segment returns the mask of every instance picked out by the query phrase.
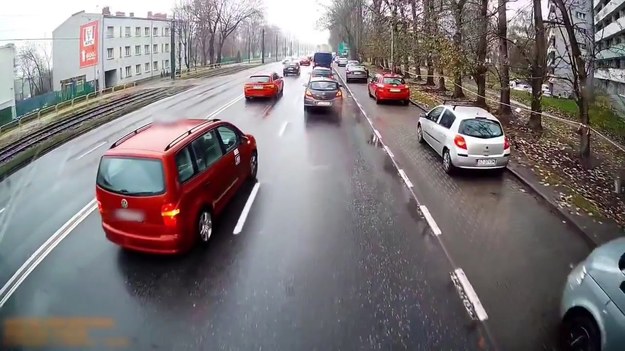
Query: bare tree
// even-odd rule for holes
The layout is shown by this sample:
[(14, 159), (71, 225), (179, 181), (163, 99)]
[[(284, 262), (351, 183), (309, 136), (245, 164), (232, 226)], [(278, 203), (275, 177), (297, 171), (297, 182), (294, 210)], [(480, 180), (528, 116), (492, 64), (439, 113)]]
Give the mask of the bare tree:
[(18, 64), (24, 78), (28, 81), (32, 96), (40, 95), (52, 91), (52, 74), (50, 62), (50, 55), (47, 47), (30, 43), (19, 49), (17, 56)]
[(542, 105), (541, 101), (542, 95), (542, 85), (545, 79), (547, 73), (546, 50), (546, 43), (545, 28), (542, 13), (542, 4), (541, 0), (532, 0), (533, 4), (535, 39), (534, 43), (535, 47), (531, 68), (532, 75), (530, 79), (532, 89), (531, 112), (528, 124), (532, 130), (542, 130)]
[(510, 64), (509, 59), (508, 43), (507, 8), (507, 0), (498, 0), (498, 9), (497, 31), (499, 46), (498, 54), (499, 62), (499, 74), (501, 90), (500, 91), (500, 98), (499, 113), (501, 118), (505, 121), (509, 119), (512, 113), (510, 105), (510, 83), (509, 68)]
[(217, 7), (218, 8), (217, 25), (216, 29), (218, 34), (217, 58), (217, 63), (220, 63), (222, 59), (222, 51), (225, 41), (238, 27), (243, 21), (249, 18), (262, 16), (262, 12), (260, 10), (260, 0), (219, 0)]

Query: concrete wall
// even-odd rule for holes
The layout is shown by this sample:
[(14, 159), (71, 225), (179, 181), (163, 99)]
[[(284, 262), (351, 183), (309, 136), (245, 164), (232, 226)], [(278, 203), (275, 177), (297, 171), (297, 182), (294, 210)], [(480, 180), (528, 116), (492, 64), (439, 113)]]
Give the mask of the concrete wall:
[[(87, 82), (94, 80), (98, 74), (98, 66), (80, 69), (79, 54), (79, 48), (80, 26), (93, 21), (100, 21), (100, 33), (102, 30), (101, 22), (103, 16), (99, 14), (91, 14), (82, 12), (74, 15), (69, 18), (53, 31), (53, 44), (52, 48), (53, 64), (53, 90), (58, 91), (62, 90), (60, 81), (84, 75)], [(103, 56), (100, 52), (100, 62)]]
[(11, 107), (12, 111), (12, 117), (15, 118), (15, 92), (14, 88), (16, 60), (16, 50), (12, 43), (4, 46), (0, 46), (0, 110)]
[[(171, 61), (170, 56), (171, 49), (170, 21), (161, 19), (154, 19), (131, 17), (126, 16), (120, 17), (97, 14), (88, 14), (83, 12), (73, 15), (54, 30), (53, 61), (53, 69), (54, 91), (62, 90), (60, 81), (84, 75), (87, 81), (93, 81), (96, 76), (99, 82), (100, 88), (137, 81), (170, 72)], [(80, 26), (98, 19), (100, 26), (100, 36), (99, 61), (97, 66), (79, 69), (79, 42)], [(130, 47), (130, 54), (126, 55), (126, 47)], [(145, 45), (149, 45), (149, 54), (145, 50)], [(135, 49), (137, 45), (141, 48), (138, 54)], [(154, 45), (157, 46), (158, 53), (154, 53)], [(149, 34), (144, 33), (146, 26), (149, 30)], [(125, 69), (130, 66), (130, 75)], [(126, 27), (130, 29), (127, 36)], [(146, 64), (150, 64), (147, 71)], [(135, 30), (139, 27), (139, 33)], [(155, 61), (158, 67), (155, 68)]]

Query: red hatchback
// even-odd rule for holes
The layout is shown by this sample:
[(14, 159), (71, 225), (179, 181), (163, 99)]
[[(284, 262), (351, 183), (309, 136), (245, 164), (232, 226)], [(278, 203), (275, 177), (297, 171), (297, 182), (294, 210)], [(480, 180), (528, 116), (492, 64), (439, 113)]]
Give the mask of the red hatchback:
[(303, 57), (300, 61), (300, 65), (303, 66), (310, 66), (311, 62), (309, 58), (307, 57)]
[(208, 242), (213, 231), (213, 219), (220, 214), (246, 180), (257, 178), (258, 156), (255, 137), (242, 132), (232, 124), (218, 120), (188, 119), (169, 124), (149, 124), (134, 131), (115, 142), (100, 160), (96, 183), (96, 197), (104, 231), (108, 240), (127, 249), (149, 253), (172, 254), (187, 251), (197, 242)]
[(274, 72), (270, 74), (262, 74), (250, 76), (244, 87), (244, 94), (246, 99), (257, 98), (255, 97), (266, 98), (276, 98), (283, 93), (284, 86), (284, 82), (283, 78)]
[(375, 99), (378, 104), (384, 101), (394, 100), (395, 101), (402, 101), (405, 105), (409, 105), (410, 91), (402, 76), (390, 73), (385, 74), (376, 74), (374, 78), (372, 78), (368, 85), (369, 96)]

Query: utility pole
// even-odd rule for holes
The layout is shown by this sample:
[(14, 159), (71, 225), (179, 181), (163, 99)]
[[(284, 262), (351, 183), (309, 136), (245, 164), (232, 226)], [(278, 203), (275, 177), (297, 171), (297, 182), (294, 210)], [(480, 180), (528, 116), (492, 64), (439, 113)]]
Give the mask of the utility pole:
[(176, 49), (175, 43), (175, 39), (176, 21), (175, 16), (171, 23), (171, 31), (170, 29), (171, 37), (170, 59), (171, 63), (170, 65), (171, 73), (171, 79), (175, 81), (176, 72), (176, 68), (175, 47)]
[(264, 64), (265, 62), (265, 30), (263, 27), (262, 31), (261, 44), (261, 63)]
[(277, 63), (278, 60), (278, 35), (276, 32), (275, 39), (275, 59)]

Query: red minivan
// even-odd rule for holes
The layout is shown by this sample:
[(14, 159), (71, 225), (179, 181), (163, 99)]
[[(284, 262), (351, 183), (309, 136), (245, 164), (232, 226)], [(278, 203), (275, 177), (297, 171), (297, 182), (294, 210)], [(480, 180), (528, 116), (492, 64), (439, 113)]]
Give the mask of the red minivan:
[(126, 135), (112, 145), (101, 158), (96, 181), (96, 197), (104, 231), (108, 240), (127, 249), (149, 253), (172, 254), (188, 251), (196, 242), (208, 242), (213, 231), (213, 219), (220, 214), (246, 180), (255, 180), (258, 167), (258, 155), (255, 137), (245, 134), (232, 124), (220, 120), (186, 119), (166, 124), (148, 124)]

